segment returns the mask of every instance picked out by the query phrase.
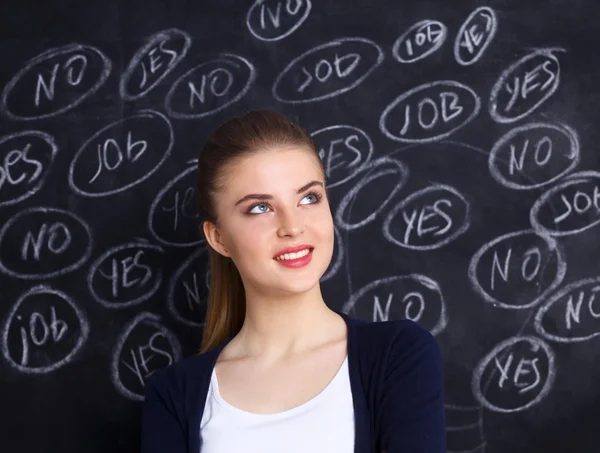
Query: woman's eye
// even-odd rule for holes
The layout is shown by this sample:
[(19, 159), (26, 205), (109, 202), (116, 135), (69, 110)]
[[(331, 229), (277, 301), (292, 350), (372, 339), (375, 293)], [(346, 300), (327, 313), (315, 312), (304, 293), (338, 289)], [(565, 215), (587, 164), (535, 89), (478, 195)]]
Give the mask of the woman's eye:
[[(262, 212), (251, 212), (255, 209), (262, 206), (268, 206), (264, 203), (259, 203), (261, 204), (254, 205), (248, 213), (257, 214)], [(263, 212), (265, 212), (264, 210)]]
[[(260, 203), (252, 206), (248, 212), (250, 214), (258, 214), (266, 212), (267, 211), (261, 210), (259, 209), (259, 212), (254, 212), (256, 208), (265, 207), (269, 205), (265, 203)], [(308, 194), (302, 199), (304, 199), (310, 197), (311, 197), (315, 198), (313, 202), (307, 204), (313, 204), (317, 203), (320, 199), (321, 198), (319, 194), (312, 192)]]
[(316, 202), (316, 198), (315, 194), (311, 193), (310, 193), (306, 195), (307, 196), (303, 198), (314, 197), (315, 199)]

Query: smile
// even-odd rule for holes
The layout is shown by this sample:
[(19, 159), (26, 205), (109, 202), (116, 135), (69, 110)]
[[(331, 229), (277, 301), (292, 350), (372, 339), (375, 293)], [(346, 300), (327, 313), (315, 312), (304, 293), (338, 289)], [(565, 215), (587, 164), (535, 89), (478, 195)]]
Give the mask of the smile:
[(308, 248), (301, 251), (293, 253), (285, 254), (279, 256), (274, 259), (278, 260), (293, 260), (301, 258), (307, 255), (312, 251)]
[(284, 254), (274, 258), (277, 262), (283, 266), (290, 268), (296, 268), (303, 267), (309, 264), (312, 258), (312, 248), (308, 248), (294, 253)]

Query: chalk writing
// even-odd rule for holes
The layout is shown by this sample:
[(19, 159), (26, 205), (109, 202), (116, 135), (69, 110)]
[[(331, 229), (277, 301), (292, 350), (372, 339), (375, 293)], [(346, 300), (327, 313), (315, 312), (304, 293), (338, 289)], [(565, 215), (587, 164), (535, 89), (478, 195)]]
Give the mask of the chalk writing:
[(495, 412), (508, 413), (525, 410), (540, 402), (548, 393), (554, 381), (556, 370), (553, 350), (542, 340), (532, 336), (516, 336), (503, 341), (499, 344), (479, 362), (473, 373), (472, 386), (474, 395), (484, 407)]
[(600, 223), (600, 172), (590, 171), (581, 171), (583, 172), (572, 173), (559, 184), (549, 189), (538, 198), (530, 210), (530, 222), (536, 231), (558, 237), (580, 233), (591, 228)]
[(470, 88), (458, 82), (449, 80), (442, 80), (418, 86), (397, 97), (387, 106), (381, 115), (379, 122), (380, 129), (385, 136), (395, 141), (418, 143), (430, 142), (447, 137), (470, 122), (479, 114), (481, 102), (476, 93)]
[(484, 408), (480, 405), (462, 405), (445, 403), (444, 407), (445, 411), (446, 423), (447, 449), (446, 453), (485, 453), (486, 442), (483, 436), (483, 420), (482, 413)]
[(559, 61), (553, 52), (563, 49), (541, 49), (527, 55), (511, 65), (502, 72), (491, 91), (488, 110), (492, 119), (500, 123), (510, 123), (524, 118), (536, 109), (556, 91), (560, 80), (560, 66)]
[(572, 282), (550, 297), (540, 307), (536, 314), (534, 324), (536, 331), (547, 340), (562, 343), (570, 343), (586, 341), (600, 335), (600, 286), (600, 277), (593, 277)]
[(448, 321), (445, 304), (439, 285), (428, 277), (416, 274), (389, 277), (373, 281), (356, 292), (351, 297), (344, 305), (343, 310), (346, 314), (352, 311), (353, 315), (372, 322), (377, 322), (398, 319), (406, 319), (416, 322), (429, 330), (433, 335), (437, 335), (445, 328)]
[(333, 125), (314, 132), (311, 135), (317, 147), (320, 157), (323, 162), (328, 181), (327, 188), (332, 188), (342, 184), (350, 179), (363, 169), (365, 164), (370, 162), (373, 152), (373, 145), (368, 135), (362, 129), (347, 125)]
[(461, 26), (454, 42), (454, 55), (457, 62), (462, 65), (471, 65), (478, 61), (495, 36), (497, 29), (497, 20), (494, 11), (488, 7), (479, 7), (472, 12)]
[(447, 28), (443, 23), (433, 20), (424, 20), (414, 24), (410, 27), (395, 41), (392, 51), (394, 58), (401, 63), (412, 63), (423, 59), (432, 54), (440, 48), (446, 40), (447, 34)]
[[(335, 223), (340, 229), (348, 231), (357, 229), (373, 221), (387, 206), (394, 197), (404, 186), (408, 178), (408, 169), (403, 163), (389, 157), (383, 157), (366, 164), (363, 169), (359, 172), (363, 174), (360, 180), (350, 188), (339, 204), (335, 214)], [(390, 180), (386, 187), (390, 187), (385, 192), (390, 194), (382, 201), (376, 200), (367, 186), (371, 183), (385, 177)], [(359, 219), (351, 219), (353, 205), (360, 206), (364, 204), (358, 201), (361, 196), (369, 199), (367, 206), (369, 206), (366, 213), (361, 208), (359, 215), (353, 215)], [(378, 182), (379, 187), (382, 187), (381, 182)]]
[(100, 50), (88, 45), (72, 44), (51, 49), (28, 61), (23, 68), (16, 73), (3, 90), (0, 108), (3, 115), (16, 120), (31, 120), (52, 117), (73, 109), (98, 90), (107, 80), (112, 68), (112, 63)]
[(499, 236), (481, 247), (473, 256), (469, 264), (468, 276), (474, 290), (486, 301), (505, 309), (525, 309), (535, 306), (541, 301), (562, 282), (566, 272), (566, 260), (561, 246), (552, 238), (547, 235), (539, 234), (529, 229), (514, 232)]
[(170, 156), (174, 141), (172, 126), (167, 118), (158, 112), (147, 109), (126, 118), (112, 123), (99, 130), (79, 148), (72, 161), (69, 170), (69, 184), (73, 191), (82, 196), (95, 197), (102, 197), (119, 193), (132, 187), (149, 178)]
[(177, 79), (167, 94), (165, 101), (165, 107), (167, 112), (171, 117), (179, 119), (196, 119), (208, 116), (222, 110), (243, 97), (254, 82), (256, 75), (254, 67), (248, 60), (238, 55), (230, 54), (222, 54), (217, 58), (202, 63), (189, 70)]
[(153, 296), (159, 288), (162, 281), (162, 271), (161, 267), (163, 250), (158, 246), (142, 242), (133, 242), (117, 246), (106, 251), (91, 264), (87, 279), (88, 288), (96, 301), (108, 308), (124, 308), (137, 305)]
[(47, 278), (59, 276), (75, 270), (88, 260), (92, 250), (92, 240), (90, 228), (82, 219), (70, 212), (55, 208), (37, 207), (20, 211), (7, 221), (0, 230), (0, 271), (10, 276), (25, 279)]
[(345, 255), (344, 252), (344, 244), (340, 233), (337, 226), (334, 222), (334, 243), (333, 256), (325, 273), (320, 279), (321, 284), (322, 283), (330, 279), (338, 273), (342, 267), (344, 260)]
[(121, 98), (128, 100), (135, 100), (145, 95), (160, 83), (185, 57), (191, 44), (191, 40), (188, 34), (178, 29), (168, 29), (157, 33), (148, 38), (146, 42), (134, 55), (121, 77), (119, 86)]
[(163, 244), (178, 247), (192, 246), (201, 243), (204, 239), (200, 236), (197, 209), (197, 197), (195, 188), (197, 177), (197, 161), (192, 161), (192, 165), (175, 177), (163, 188), (159, 191), (150, 207), (148, 218), (149, 229), (154, 238)]
[(181, 357), (181, 349), (177, 337), (163, 325), (159, 316), (148, 312), (141, 312), (126, 324), (119, 335), (112, 354), (111, 367), (111, 378), (116, 389), (124, 396), (132, 400), (143, 401), (144, 387), (147, 380), (154, 372), (178, 361)]
[(2, 352), (10, 366), (21, 372), (31, 374), (42, 374), (51, 372), (72, 362), (88, 338), (89, 326), (85, 313), (64, 293), (44, 285), (40, 285), (32, 288), (21, 295), (7, 316), (2, 328)]
[(310, 0), (255, 0), (248, 12), (246, 19), (246, 24), (252, 35), (258, 39), (265, 41), (278, 41), (288, 36), (300, 27), (307, 18), (310, 12), (312, 6)]
[[(413, 193), (391, 208), (383, 222), (383, 235), (389, 242), (402, 247), (417, 250), (429, 250), (438, 248), (451, 242), (468, 230), (470, 223), (470, 206), (467, 200), (454, 188), (446, 185), (437, 184)], [(396, 218), (401, 215), (401, 219)]]
[(358, 86), (382, 63), (384, 56), (382, 49), (374, 42), (364, 38), (350, 37), (331, 41), (313, 48), (291, 61), (277, 77), (272, 88), (272, 94), (278, 101), (291, 104), (311, 102), (331, 98), (346, 92)]
[(176, 269), (169, 283), (168, 296), (168, 307), (173, 317), (180, 322), (189, 326), (196, 327), (203, 327), (206, 314), (209, 284), (208, 261), (208, 252), (205, 246), (198, 249)]
[(51, 135), (37, 130), (28, 130), (0, 137), (0, 206), (12, 205), (21, 202), (36, 193), (42, 188), (58, 149), (54, 139)]
[(579, 164), (580, 159), (579, 140), (576, 132), (568, 126), (548, 123), (530, 123), (514, 128), (499, 139), (493, 147), (489, 155), (488, 166), (492, 177), (501, 184), (512, 189), (530, 189), (545, 186), (563, 177)]

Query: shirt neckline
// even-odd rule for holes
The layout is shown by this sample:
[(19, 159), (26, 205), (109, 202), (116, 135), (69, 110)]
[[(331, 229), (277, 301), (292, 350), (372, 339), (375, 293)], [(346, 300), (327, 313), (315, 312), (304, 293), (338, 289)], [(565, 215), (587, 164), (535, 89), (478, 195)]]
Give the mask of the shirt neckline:
[[(366, 401), (362, 395), (363, 389), (359, 381), (358, 370), (358, 354), (356, 342), (354, 337), (357, 324), (364, 322), (350, 316), (342, 311), (332, 310), (343, 318), (347, 326), (347, 359), (355, 418), (354, 453), (356, 453), (367, 447), (366, 441), (364, 435), (361, 436), (359, 427), (361, 423), (369, 423), (364, 414)], [(205, 378), (204, 384), (206, 389), (208, 389), (211, 377), (220, 353), (224, 348), (234, 337), (229, 335), (223, 343), (212, 350), (212, 356), (210, 368), (210, 372)], [(205, 407), (206, 398), (203, 398), (200, 403), (200, 411), (198, 417), (204, 411)], [(198, 430), (199, 438), (199, 445), (201, 442), (201, 435)], [(200, 423), (199, 417), (196, 423)], [(361, 419), (357, 419), (360, 415)]]
[(273, 413), (256, 413), (243, 410), (227, 402), (220, 393), (215, 367), (214, 366), (211, 374), (212, 394), (216, 401), (223, 407), (243, 417), (256, 419), (265, 420), (290, 416), (309, 409), (315, 405), (329, 394), (334, 386), (342, 377), (344, 373), (348, 374), (348, 353), (333, 378), (329, 382), (320, 392), (310, 399), (298, 405), (286, 410)]

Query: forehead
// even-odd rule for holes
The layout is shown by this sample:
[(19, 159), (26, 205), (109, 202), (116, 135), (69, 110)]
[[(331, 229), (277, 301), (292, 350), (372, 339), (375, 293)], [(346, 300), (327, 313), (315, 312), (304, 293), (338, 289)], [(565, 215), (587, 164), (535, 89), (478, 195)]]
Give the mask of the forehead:
[(278, 191), (295, 190), (312, 179), (323, 180), (323, 174), (319, 162), (319, 158), (312, 150), (303, 148), (285, 148), (256, 152), (237, 160), (235, 164), (230, 166), (226, 173), (226, 191), (233, 196), (242, 196), (249, 192), (268, 191), (273, 192)]

